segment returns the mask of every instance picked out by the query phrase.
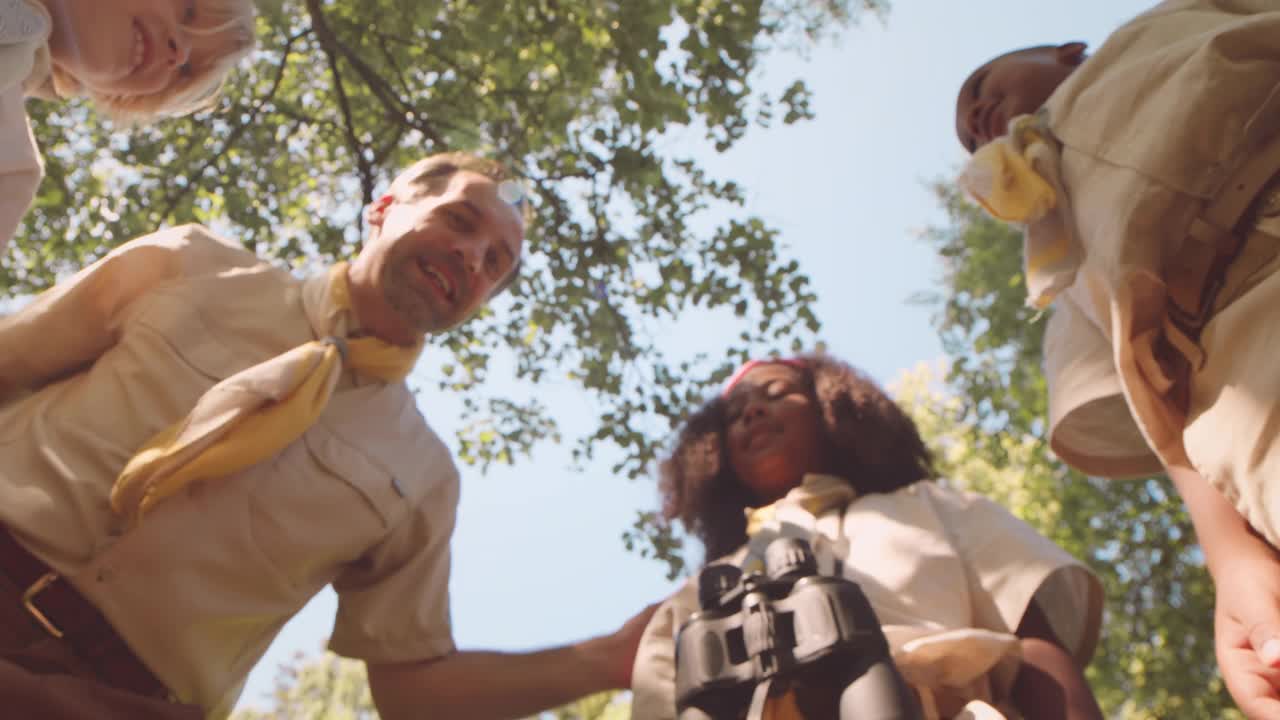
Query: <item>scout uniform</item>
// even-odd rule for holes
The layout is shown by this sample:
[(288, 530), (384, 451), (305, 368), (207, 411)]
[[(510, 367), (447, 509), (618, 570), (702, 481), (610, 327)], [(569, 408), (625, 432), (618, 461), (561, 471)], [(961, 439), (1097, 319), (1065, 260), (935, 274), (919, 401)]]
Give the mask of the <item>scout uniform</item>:
[[(808, 474), (801, 484), (768, 510), (771, 517), (751, 528), (752, 540), (730, 558), (749, 569), (770, 535), (800, 534), (814, 546), (821, 568), (830, 573), (839, 559), (840, 573), (860, 586), (874, 608), (901, 673), (919, 695), (927, 720), (958, 717), (989, 718), (1016, 717), (1007, 705), (1021, 647), (1014, 632), (1031, 602), (1036, 602), (1071, 655), (1083, 667), (1094, 653), (1100, 626), (1104, 594), (1098, 579), (1076, 560), (992, 501), (925, 481), (895, 491), (858, 496), (842, 478)], [(674, 651), (676, 631), (698, 607), (696, 578), (692, 578), (663, 604), (644, 631), (633, 671), (633, 719), (668, 720), (676, 718)]]
[[(222, 717), (231, 711), (247, 675), (284, 623), (331, 582), (340, 600), (329, 647), (338, 654), (373, 662), (425, 660), (452, 652), (448, 597), (449, 547), (459, 493), (459, 476), (444, 442), (426, 425), (405, 382), (377, 382), (345, 370), (326, 381), (333, 393), (312, 425), (271, 457), (220, 478), (173, 485), (164, 472), (152, 472), (136, 485), (116, 478), (146, 454), (137, 451), (187, 414), (186, 432), (210, 423), (196, 411), (225, 388), (224, 398), (271, 392), (267, 384), (244, 374), (301, 349), (321, 347), (319, 358), (355, 352), (355, 318), (337, 302), (331, 275), (300, 280), (198, 226), (184, 226), (133, 240), (0, 322), (0, 560), (0, 609), (0, 630), (0, 706), (6, 698), (6, 662), (35, 644), (67, 646), (87, 667), (63, 671), (147, 695), (161, 695), (199, 708), (201, 716)], [(5, 617), (25, 622), (21, 647), (4, 646)], [(238, 389), (228, 380), (244, 376), (252, 381)]]
[(1174, 0), (1162, 4), (1119, 29), (1052, 94), (1040, 116), (1048, 163), (1027, 154), (1042, 176), (1059, 189), (1056, 207), (1027, 225), (1028, 284), (1034, 305), (1054, 304), (1044, 342), (1052, 447), (1066, 462), (1087, 473), (1107, 477), (1141, 477), (1174, 466), (1194, 467), (1274, 546), (1280, 547), (1280, 483), (1266, 480), (1280, 476), (1280, 371), (1275, 312), (1280, 306), (1280, 88), (1280, 7), (1271, 0)]

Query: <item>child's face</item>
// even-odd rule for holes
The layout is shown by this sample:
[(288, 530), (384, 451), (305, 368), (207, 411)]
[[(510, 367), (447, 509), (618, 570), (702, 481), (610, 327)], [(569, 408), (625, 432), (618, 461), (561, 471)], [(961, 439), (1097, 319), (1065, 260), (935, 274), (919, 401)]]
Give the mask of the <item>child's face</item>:
[(990, 141), (1005, 134), (1009, 121), (1016, 116), (1034, 113), (1047, 101), (1054, 91), (1083, 60), (1085, 47), (1082, 43), (1070, 43), (1055, 47), (1037, 47), (1003, 55), (978, 68), (964, 82), (957, 98), (955, 123), (958, 139), (972, 153)]
[(61, 70), (75, 78), (85, 89), (99, 96), (145, 96), (159, 94), (184, 78), (192, 63), (204, 54), (217, 52), (208, 38), (192, 35), (187, 28), (200, 26), (200, 5), (205, 0), (44, 0), (55, 22), (49, 50), (53, 61)]
[(732, 470), (761, 502), (772, 502), (799, 485), (805, 474), (822, 470), (826, 460), (825, 442), (817, 403), (808, 391), (802, 370), (777, 363), (760, 365), (750, 370), (732, 389), (727, 397), (726, 432), (727, 454)]

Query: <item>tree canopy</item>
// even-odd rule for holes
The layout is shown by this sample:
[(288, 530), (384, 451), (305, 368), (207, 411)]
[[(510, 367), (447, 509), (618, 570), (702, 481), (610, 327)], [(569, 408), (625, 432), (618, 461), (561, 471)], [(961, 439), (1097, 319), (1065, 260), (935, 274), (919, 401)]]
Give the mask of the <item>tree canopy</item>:
[[(674, 417), (728, 372), (732, 358), (766, 347), (787, 347), (818, 328), (810, 283), (795, 261), (782, 255), (770, 225), (742, 211), (743, 189), (732, 179), (710, 177), (686, 149), (661, 142), (675, 128), (701, 133), (718, 149), (730, 148), (752, 126), (798, 122), (810, 116), (808, 90), (799, 79), (775, 97), (754, 88), (762, 56), (779, 48), (798, 49), (866, 13), (884, 10), (884, 0), (627, 0), (278, 0), (260, 3), (259, 50), (231, 77), (216, 109), (131, 130), (114, 127), (84, 104), (31, 102), (33, 123), (47, 162), (47, 178), (0, 274), (8, 296), (36, 292), (119, 244), (162, 226), (192, 221), (208, 224), (260, 253), (302, 269), (354, 253), (364, 234), (361, 210), (401, 168), (435, 151), (470, 150), (503, 160), (525, 180), (533, 210), (523, 274), (509, 295), (458, 331), (431, 339), (441, 352), (442, 387), (465, 394), (469, 415), (458, 444), (464, 462), (509, 462), (544, 438), (559, 437), (556, 422), (536, 398), (503, 397), (485, 390), (495, 355), (513, 349), (514, 378), (535, 385), (549, 374), (567, 377), (600, 402), (597, 429), (578, 441), (576, 455), (584, 460), (608, 445), (620, 474), (641, 474)], [(726, 355), (701, 363), (660, 346), (660, 328), (693, 307), (724, 311), (742, 318), (741, 342)]]

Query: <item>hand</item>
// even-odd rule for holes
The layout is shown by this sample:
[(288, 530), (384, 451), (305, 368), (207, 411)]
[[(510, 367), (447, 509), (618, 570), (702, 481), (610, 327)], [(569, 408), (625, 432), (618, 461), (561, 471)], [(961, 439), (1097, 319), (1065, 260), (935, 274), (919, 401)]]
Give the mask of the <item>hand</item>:
[(1280, 586), (1280, 554), (1255, 536), (1249, 546), (1241, 548), (1219, 564), (1216, 574), (1215, 644), (1219, 666), (1229, 691), (1241, 710), (1252, 720), (1280, 720)]
[(655, 603), (649, 605), (628, 620), (614, 633), (601, 639), (603, 646), (601, 660), (610, 688), (630, 689), (633, 666), (643, 632), (661, 603)]

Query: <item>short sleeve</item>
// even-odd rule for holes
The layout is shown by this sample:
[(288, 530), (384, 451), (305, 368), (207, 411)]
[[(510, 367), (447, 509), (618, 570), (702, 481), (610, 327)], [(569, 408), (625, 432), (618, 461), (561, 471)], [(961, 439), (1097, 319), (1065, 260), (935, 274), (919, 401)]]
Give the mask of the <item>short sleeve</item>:
[(456, 470), (450, 482), (439, 482), (395, 528), (384, 540), (345, 570), (334, 583), (338, 598), (338, 611), (329, 647), (336, 654), (372, 662), (402, 662), (440, 657), (454, 651), (449, 605), (450, 543), (455, 523), (459, 491)]
[(1102, 332), (1082, 311), (1068, 292), (1056, 300), (1044, 337), (1044, 369), (1049, 391), (1049, 437), (1052, 450), (1069, 465), (1087, 474), (1113, 478), (1141, 477), (1163, 472), (1163, 467), (1148, 445), (1133, 417), (1123, 393), (1111, 345)]
[(930, 490), (940, 518), (950, 534), (956, 550), (969, 571), (976, 624), (994, 630), (1013, 633), (1033, 599), (1045, 615), (1058, 638), (1081, 666), (1087, 664), (1096, 647), (1100, 631), (1104, 594), (1099, 579), (1075, 558), (996, 503), (982, 496), (931, 486)]
[(16, 232), (35, 197), (43, 172), (41, 160), (27, 120), (21, 86), (0, 88), (0, 253), (4, 250)]
[(675, 696), (675, 637), (680, 627), (697, 608), (697, 582), (691, 577), (678, 591), (662, 603), (644, 630), (638, 647), (632, 674), (632, 720), (676, 720)]

